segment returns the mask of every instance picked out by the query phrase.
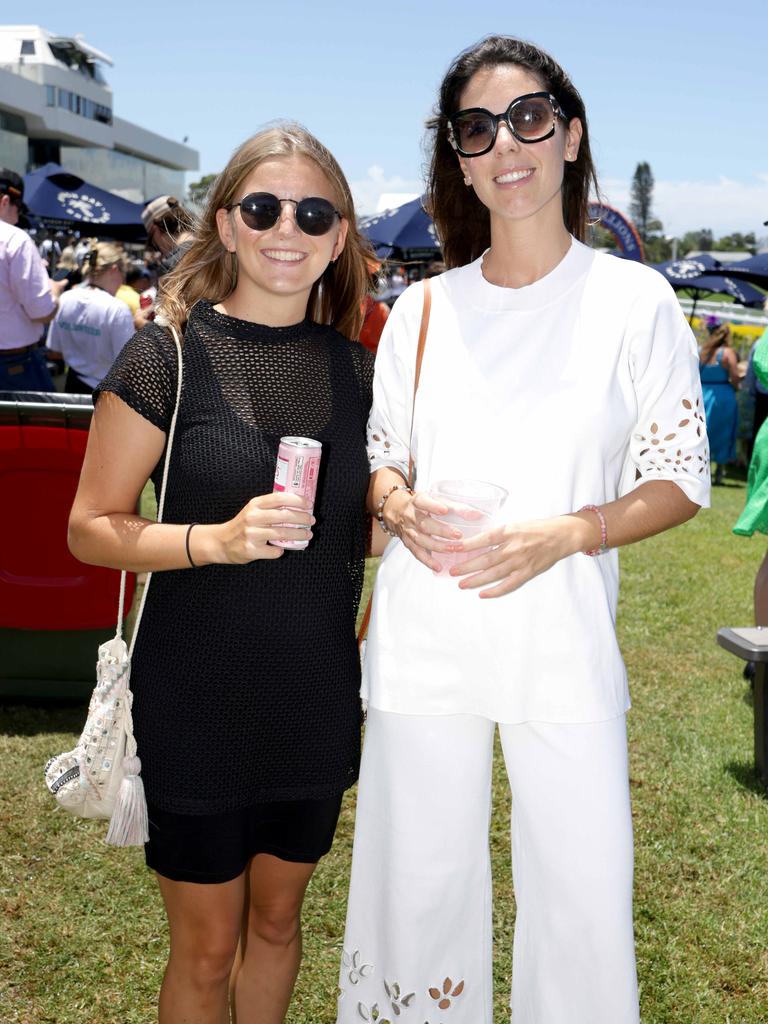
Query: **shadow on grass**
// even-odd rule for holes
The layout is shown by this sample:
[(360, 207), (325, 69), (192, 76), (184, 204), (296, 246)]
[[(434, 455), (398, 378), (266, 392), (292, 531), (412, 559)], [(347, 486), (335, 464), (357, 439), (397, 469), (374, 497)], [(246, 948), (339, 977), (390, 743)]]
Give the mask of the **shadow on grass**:
[(0, 735), (9, 736), (30, 736), (49, 733), (75, 733), (79, 735), (85, 722), (88, 700), (66, 700), (39, 699), (20, 703), (9, 700), (0, 700)]
[(725, 771), (732, 776), (741, 787), (755, 794), (763, 800), (768, 802), (768, 793), (753, 761), (731, 761), (725, 765)]

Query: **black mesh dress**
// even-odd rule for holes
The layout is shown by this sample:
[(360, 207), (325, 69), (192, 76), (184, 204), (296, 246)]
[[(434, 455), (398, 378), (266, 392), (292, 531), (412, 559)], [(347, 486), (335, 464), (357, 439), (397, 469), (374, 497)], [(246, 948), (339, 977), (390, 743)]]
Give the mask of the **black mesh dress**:
[[(203, 300), (192, 310), (183, 341), (183, 387), (163, 518), (168, 523), (221, 523), (233, 517), (252, 497), (272, 491), (277, 448), (281, 435), (303, 435), (321, 440), (323, 449), (312, 541), (305, 551), (287, 551), (280, 559), (155, 573), (152, 580), (131, 666), (135, 730), (148, 802), (166, 812), (204, 816), (247, 807), (259, 801), (322, 799), (342, 792), (357, 780), (360, 735), (359, 668), (354, 626), (364, 573), (365, 525), (364, 502), (369, 476), (365, 440), (373, 367), (371, 354), (328, 327), (308, 322), (275, 329), (224, 316)], [(95, 395), (109, 390), (167, 434), (175, 400), (177, 365), (176, 348), (168, 331), (150, 324), (128, 343)], [(152, 476), (158, 489), (163, 461)]]

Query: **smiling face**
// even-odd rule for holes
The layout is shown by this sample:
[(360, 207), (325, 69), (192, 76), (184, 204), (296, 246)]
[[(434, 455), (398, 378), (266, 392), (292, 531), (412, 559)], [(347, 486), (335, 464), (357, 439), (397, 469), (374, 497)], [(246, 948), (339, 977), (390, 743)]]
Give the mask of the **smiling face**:
[[(227, 311), (242, 318), (275, 324), (297, 322), (306, 315), (307, 304), (312, 287), (333, 260), (342, 252), (347, 232), (347, 220), (337, 218), (328, 232), (322, 235), (308, 235), (301, 231), (296, 222), (294, 202), (281, 204), (280, 218), (274, 226), (265, 230), (252, 230), (243, 221), (239, 207), (230, 211), (219, 209), (216, 216), (220, 238), (226, 249), (237, 254), (238, 276), (236, 288), (225, 304)], [(270, 193), (281, 199), (300, 200), (310, 197), (322, 197), (336, 207), (338, 201), (328, 180), (319, 166), (308, 157), (297, 155), (265, 159), (242, 182), (233, 200), (237, 203), (250, 193)]]
[[(582, 124), (576, 118), (567, 123), (558, 117), (553, 137), (534, 143), (522, 143), (514, 137), (503, 120), (499, 125), (494, 145), (488, 153), (470, 158), (458, 157), (465, 179), (469, 178), (477, 196), (490, 211), (492, 228), (519, 222), (537, 229), (563, 229), (561, 192), (565, 161), (577, 159)], [(504, 112), (516, 97), (548, 89), (546, 85), (527, 70), (514, 64), (501, 64), (477, 72), (470, 80), (460, 97), (460, 109), (480, 107), (497, 114)]]

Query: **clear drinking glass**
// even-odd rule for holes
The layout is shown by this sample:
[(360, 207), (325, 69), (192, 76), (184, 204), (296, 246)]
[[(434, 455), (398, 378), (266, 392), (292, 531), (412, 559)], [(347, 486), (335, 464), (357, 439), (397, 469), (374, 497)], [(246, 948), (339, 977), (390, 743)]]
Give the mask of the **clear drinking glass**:
[[(448, 512), (443, 515), (432, 514), (434, 518), (461, 531), (464, 539), (470, 539), (492, 526), (508, 495), (508, 491), (498, 485), (489, 482), (469, 479), (451, 479), (434, 482), (429, 488), (429, 493), (432, 498), (448, 508)], [(449, 570), (454, 566), (477, 556), (491, 548), (485, 548), (469, 552), (433, 552), (433, 556), (441, 565), (441, 571), (435, 575), (449, 578)]]

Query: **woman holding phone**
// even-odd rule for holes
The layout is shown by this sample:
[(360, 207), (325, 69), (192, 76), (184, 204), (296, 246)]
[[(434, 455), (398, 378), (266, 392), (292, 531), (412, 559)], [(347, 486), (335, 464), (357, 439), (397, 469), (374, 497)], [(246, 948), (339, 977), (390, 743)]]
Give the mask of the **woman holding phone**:
[[(229, 1019), (229, 987), (239, 941), (242, 945), (232, 991), (238, 1024), (277, 1024), (284, 1019), (301, 958), (301, 902), (316, 863), (331, 845), (343, 792), (356, 781), (359, 755), (359, 668), (354, 623), (363, 580), (366, 533), (364, 502), (368, 478), (365, 426), (370, 404), (372, 356), (356, 343), (368, 278), (367, 247), (358, 234), (349, 186), (332, 154), (301, 126), (285, 125), (260, 132), (237, 149), (214, 185), (192, 242), (162, 284), (158, 319), (133, 337), (95, 393), (96, 404), (83, 471), (70, 522), (70, 545), (75, 556), (92, 563), (153, 574), (132, 664), (133, 716), (149, 812), (146, 864), (156, 872), (170, 927), (170, 954), (159, 999), (160, 1024), (222, 1024)], [(272, 491), (278, 443), (287, 434), (322, 442), (320, 481), (313, 513), (304, 498)], [(162, 523), (147, 521), (134, 512), (145, 482), (160, 480), (179, 370), (171, 326), (183, 335), (183, 383)], [(309, 540), (306, 550), (286, 551), (277, 543)]]
[[(512, 793), (512, 856), (517, 908), (511, 1005), (515, 1024), (637, 1024), (639, 1017), (632, 920), (632, 837), (626, 746), (627, 680), (615, 634), (619, 548), (684, 522), (709, 502), (708, 460), (695, 343), (670, 286), (654, 270), (590, 250), (585, 244), (590, 186), (595, 184), (584, 102), (563, 69), (538, 47), (515, 39), (493, 35), (458, 56), (443, 80), (433, 122), (428, 201), (449, 271), (431, 281), (432, 307), (413, 421), (411, 411), (417, 341), (423, 308), (423, 284), (412, 285), (395, 304), (378, 349), (369, 437), (372, 475), (368, 503), (392, 536), (378, 572), (363, 682), (368, 705), (338, 1018), (340, 1024), (383, 1018), (434, 1024), (490, 1024), (493, 1015), (490, 857), (488, 847), (493, 739), (498, 726)], [(436, 518), (447, 510), (428, 491), (440, 480), (486, 480), (509, 491), (501, 521), (468, 541)], [(409, 452), (416, 463), (415, 494), (407, 484)], [(441, 557), (466, 559), (443, 575)]]

